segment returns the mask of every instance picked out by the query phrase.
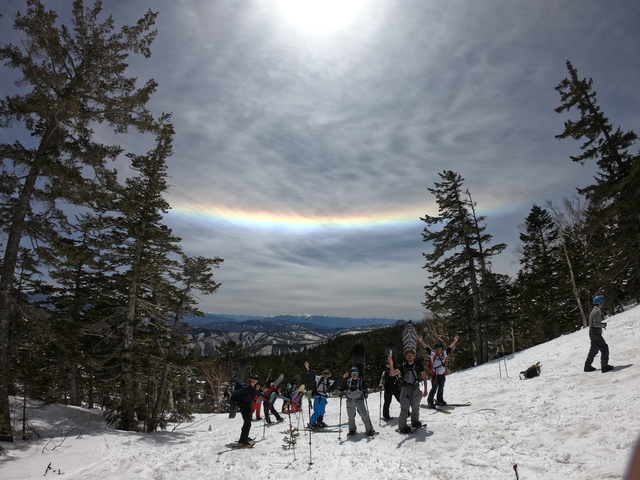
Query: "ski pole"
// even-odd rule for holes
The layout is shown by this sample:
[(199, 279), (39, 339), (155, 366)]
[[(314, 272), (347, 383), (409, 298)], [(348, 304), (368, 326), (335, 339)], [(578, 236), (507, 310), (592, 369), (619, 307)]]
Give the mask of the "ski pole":
[[(309, 434), (309, 465), (313, 465), (312, 458), (312, 441), (311, 437), (312, 437), (311, 433), (312, 433), (310, 429)], [(309, 427), (310, 425), (311, 407), (312, 407), (310, 398), (308, 398), (308, 409)]]
[(505, 370), (506, 378), (510, 378), (508, 376), (507, 368), (506, 355), (504, 349), (505, 348), (501, 345), (503, 356), (504, 363), (505, 367)]
[(365, 409), (367, 413), (367, 415), (369, 415), (369, 411), (367, 398), (365, 397), (364, 399)]
[(341, 438), (341, 429), (342, 423), (341, 419), (342, 407), (342, 394), (340, 394), (340, 399), (339, 418), (339, 429), (338, 427), (339, 435), (339, 441)]
[(380, 399), (379, 402), (379, 426), (381, 426), (382, 414), (382, 389), (380, 389), (379, 394)]
[(296, 460), (295, 449), (295, 444), (296, 440), (294, 434), (294, 429), (292, 425), (291, 417), (291, 413), (287, 414), (287, 415), (289, 419), (290, 431), (289, 430), (290, 439), (290, 443), (293, 451), (294, 457), (294, 461)]

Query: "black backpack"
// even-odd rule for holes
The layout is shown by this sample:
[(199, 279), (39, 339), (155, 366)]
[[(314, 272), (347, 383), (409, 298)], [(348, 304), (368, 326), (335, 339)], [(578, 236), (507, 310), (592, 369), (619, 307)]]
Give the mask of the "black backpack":
[(521, 372), (520, 373), (520, 379), (528, 379), (532, 378), (537, 377), (540, 375), (541, 369), (540, 362), (537, 362), (536, 364), (529, 367), (525, 370)]

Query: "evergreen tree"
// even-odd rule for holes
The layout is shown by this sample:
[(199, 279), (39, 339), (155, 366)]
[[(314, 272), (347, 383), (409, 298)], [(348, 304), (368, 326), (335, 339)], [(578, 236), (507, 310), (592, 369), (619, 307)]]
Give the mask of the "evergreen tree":
[[(516, 327), (518, 316), (518, 301), (516, 288), (511, 278), (506, 275), (489, 272), (484, 281), (485, 303), (487, 314), (487, 337), (496, 356), (509, 351), (514, 352), (520, 349), (516, 342)], [(463, 348), (459, 344), (458, 349)]]
[(517, 280), (522, 317), (521, 321), (529, 322), (537, 333), (534, 343), (545, 342), (571, 330), (569, 326), (571, 322), (567, 306), (568, 283), (565, 276), (559, 249), (559, 233), (552, 218), (546, 210), (534, 204), (521, 229), (520, 240), (523, 244), (519, 261), (521, 265)]
[[(435, 182), (435, 188), (429, 188), (430, 192), (435, 195), (439, 210), (439, 216), (426, 215), (420, 219), (429, 225), (423, 229), (423, 241), (433, 243), (433, 252), (424, 254), (427, 262), (424, 267), (429, 273), (431, 281), (425, 287), (425, 306), (435, 313), (450, 319), (450, 325), (459, 331), (467, 330), (468, 338), (475, 338), (475, 361), (479, 364), (488, 361), (486, 329), (486, 312), (482, 287), (483, 278), (489, 271), (491, 257), (501, 252), (507, 245), (501, 244), (486, 248), (491, 236), (485, 233), (486, 226), (479, 225), (485, 218), (475, 216), (475, 206), (468, 192), (462, 192), (463, 178), (453, 171), (443, 171), (440, 175), (442, 182)], [(441, 225), (443, 227), (429, 229)]]
[[(156, 147), (145, 155), (129, 155), (132, 169), (139, 172), (138, 176), (126, 179), (126, 186), (113, 204), (114, 215), (110, 218), (111, 226), (106, 240), (107, 250), (104, 255), (114, 272), (111, 311), (113, 338), (118, 338), (117, 354), (113, 359), (113, 366), (120, 383), (120, 394), (109, 406), (111, 421), (123, 430), (134, 430), (139, 428), (136, 418), (140, 420), (147, 417), (147, 410), (140, 365), (142, 348), (152, 343), (153, 331), (160, 324), (169, 324), (170, 307), (167, 294), (171, 289), (170, 274), (178, 266), (174, 257), (182, 253), (178, 245), (179, 240), (162, 222), (164, 214), (168, 213), (169, 205), (163, 197), (167, 187), (166, 174), (166, 160), (172, 153), (173, 129), (165, 117), (160, 121), (163, 125), (156, 137)], [(147, 376), (159, 375), (159, 371), (147, 372)]]
[(163, 358), (161, 360), (164, 364), (160, 377), (150, 420), (147, 425), (147, 432), (155, 431), (158, 426), (164, 424), (161, 415), (171, 365), (185, 356), (183, 350), (186, 345), (186, 338), (183, 331), (187, 325), (181, 322), (184, 317), (203, 316), (202, 312), (194, 308), (197, 301), (193, 294), (196, 290), (204, 294), (212, 294), (217, 291), (221, 284), (214, 282), (211, 268), (217, 268), (223, 260), (219, 258), (209, 259), (202, 257), (191, 257), (183, 256), (179, 271), (171, 276), (177, 285), (168, 300), (171, 310), (170, 325), (159, 324), (157, 330), (158, 334), (156, 338), (158, 349)]
[(640, 165), (640, 156), (630, 154), (629, 150), (638, 138), (633, 131), (624, 132), (618, 127), (615, 131), (601, 110), (597, 103), (592, 79), (579, 79), (577, 70), (568, 62), (569, 77), (562, 80), (556, 89), (560, 94), (562, 104), (554, 110), (559, 113), (576, 108), (581, 115), (578, 121), (566, 120), (564, 131), (555, 137), (561, 139), (571, 137), (578, 140), (585, 139), (580, 149), (584, 152), (578, 156), (571, 156), (572, 161), (583, 163), (595, 159), (599, 169), (595, 184), (579, 191), (589, 200), (587, 227), (592, 235), (592, 253), (599, 262), (594, 280), (599, 284), (599, 291), (607, 291), (610, 297), (619, 302), (630, 297), (640, 298), (640, 213)]
[(56, 25), (56, 12), (46, 10), (40, 0), (27, 0), (27, 11), (16, 15), (14, 28), (20, 32), (23, 40), (20, 46), (0, 44), (0, 59), (10, 68), (16, 69), (21, 75), (18, 84), (25, 92), (0, 99), (0, 126), (22, 129), (18, 136), (31, 139), (25, 143), (1, 144), (2, 177), (2, 232), (6, 240), (0, 268), (0, 418), (7, 426), (10, 421), (8, 395), (13, 380), (9, 375), (9, 322), (19, 317), (15, 297), (16, 271), (21, 243), (25, 236), (50, 240), (63, 229), (66, 218), (59, 206), (61, 200), (80, 205), (87, 201), (100, 187), (99, 181), (109, 174), (105, 163), (121, 154), (121, 147), (95, 143), (93, 126), (104, 122), (118, 133), (125, 133), (132, 127), (144, 132), (153, 129), (155, 123), (145, 106), (157, 86), (152, 80), (137, 89), (136, 78), (124, 76), (129, 53), (138, 53), (148, 58), (155, 31), (151, 31), (156, 15), (149, 11), (133, 26), (124, 26), (117, 32), (112, 17), (99, 21), (102, 5), (100, 1), (86, 9), (82, 0), (74, 0), (72, 12), (72, 28)]
[(560, 235), (559, 239), (562, 252), (562, 257), (566, 265), (569, 276), (573, 297), (582, 322), (582, 327), (588, 327), (587, 314), (591, 301), (591, 296), (585, 287), (587, 282), (589, 267), (589, 259), (594, 257), (587, 254), (590, 243), (584, 227), (586, 214), (586, 208), (582, 205), (581, 198), (576, 196), (573, 200), (563, 199), (564, 211), (554, 206), (552, 202), (547, 202), (547, 207), (553, 211), (555, 225)]

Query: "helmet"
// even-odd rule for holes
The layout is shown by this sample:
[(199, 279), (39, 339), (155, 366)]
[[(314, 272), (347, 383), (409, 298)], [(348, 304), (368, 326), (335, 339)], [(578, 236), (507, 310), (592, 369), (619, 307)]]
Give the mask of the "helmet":
[(352, 366), (350, 371), (352, 372), (350, 373), (359, 373), (359, 368), (356, 366)]
[(435, 345), (435, 349), (441, 348), (442, 350), (443, 346), (441, 343), (436, 343)]
[(597, 295), (599, 296), (594, 297), (593, 302), (594, 305), (600, 305), (604, 303), (604, 297), (601, 295)]
[(328, 369), (324, 369), (322, 373), (323, 375), (326, 374), (330, 375), (331, 374), (329, 370)]
[(259, 378), (257, 374), (253, 374), (249, 377), (252, 379), (258, 380)]

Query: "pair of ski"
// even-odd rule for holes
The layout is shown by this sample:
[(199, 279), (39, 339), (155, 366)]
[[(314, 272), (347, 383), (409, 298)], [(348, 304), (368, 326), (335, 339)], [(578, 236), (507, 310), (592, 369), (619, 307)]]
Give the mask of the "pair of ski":
[(294, 428), (295, 431), (307, 431), (315, 433), (337, 433), (340, 431), (337, 429), (338, 425), (331, 425), (327, 427), (319, 427), (311, 428), (307, 427), (303, 428)]
[(252, 442), (247, 445), (246, 445), (239, 443), (235, 443), (227, 444), (226, 447), (233, 449), (246, 449), (254, 447), (256, 442)]
[(424, 408), (447, 414), (451, 414), (451, 408), (462, 407), (470, 406), (472, 404), (469, 402), (465, 403), (449, 404), (442, 406), (438, 405), (432, 406), (421, 404), (419, 408)]
[(243, 449), (252, 448), (259, 441), (254, 438), (249, 438), (249, 444), (244, 444), (237, 442), (230, 443), (226, 445), (227, 448), (234, 449)]
[(401, 433), (405, 433), (406, 435), (410, 435), (414, 433), (418, 430), (424, 428), (425, 430), (427, 426), (426, 424), (422, 424), (421, 426), (415, 427), (411, 426), (411, 431), (409, 432), (401, 432), (399, 428), (395, 430), (397, 431), (395, 432)]

